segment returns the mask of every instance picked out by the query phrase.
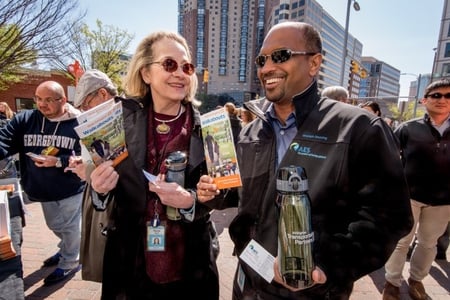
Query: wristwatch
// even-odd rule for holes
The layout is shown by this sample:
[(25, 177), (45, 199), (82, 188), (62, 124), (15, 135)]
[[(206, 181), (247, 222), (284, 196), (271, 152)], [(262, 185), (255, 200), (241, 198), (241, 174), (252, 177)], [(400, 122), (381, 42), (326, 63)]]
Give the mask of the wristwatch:
[(56, 168), (61, 168), (62, 167), (62, 163), (61, 158), (58, 157), (56, 162), (55, 165)]

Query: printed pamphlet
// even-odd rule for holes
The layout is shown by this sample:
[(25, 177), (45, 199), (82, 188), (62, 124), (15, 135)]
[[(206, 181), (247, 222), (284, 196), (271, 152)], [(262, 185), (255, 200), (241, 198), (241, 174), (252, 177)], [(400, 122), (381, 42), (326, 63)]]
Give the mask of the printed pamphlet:
[(107, 160), (113, 160), (113, 166), (115, 166), (128, 156), (128, 152), (126, 146), (124, 129), (123, 125), (122, 104), (121, 102), (114, 103), (113, 99), (78, 116), (79, 125), (74, 128), (80, 138), (82, 143), (86, 148), (91, 156), (94, 164), (97, 165)]
[(232, 131), (229, 116), (225, 108), (220, 108), (201, 115), (201, 121), (202, 133), (205, 150), (205, 154), (209, 175), (214, 178), (215, 183), (219, 189), (222, 189), (242, 186), (241, 178), (234, 144)]

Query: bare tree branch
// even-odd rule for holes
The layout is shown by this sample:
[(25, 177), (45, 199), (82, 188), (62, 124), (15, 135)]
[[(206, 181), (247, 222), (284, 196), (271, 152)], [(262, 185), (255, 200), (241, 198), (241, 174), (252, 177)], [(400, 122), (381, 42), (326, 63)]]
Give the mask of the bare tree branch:
[(78, 11), (78, 0), (9, 0), (0, 2), (0, 75), (10, 72), (18, 67), (35, 62), (42, 59), (48, 61), (59, 59), (58, 56), (65, 51), (65, 49), (70, 42), (71, 37), (68, 33), (80, 23), (85, 14)]

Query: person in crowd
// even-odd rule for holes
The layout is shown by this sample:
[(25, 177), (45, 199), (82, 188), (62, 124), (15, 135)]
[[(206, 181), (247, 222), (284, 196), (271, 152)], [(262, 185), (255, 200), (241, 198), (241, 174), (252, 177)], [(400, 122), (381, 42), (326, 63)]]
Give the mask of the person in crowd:
[(209, 158), (209, 159), (213, 165), (216, 162), (214, 152), (215, 141), (213, 136), (211, 135), (209, 131), (207, 131), (205, 138), (206, 147), (208, 152)]
[(370, 112), (380, 117), (381, 117), (381, 110), (379, 104), (373, 101), (368, 101), (363, 103), (362, 103), (359, 105), (358, 106), (369, 111)]
[[(373, 101), (366, 101), (366, 102), (359, 104), (358, 107), (362, 108), (380, 117), (382, 116), (381, 109), (378, 103)], [(392, 128), (393, 127), (393, 123), (392, 119), (385, 117), (383, 119), (388, 125), (388, 126)]]
[(243, 127), (255, 119), (255, 115), (251, 112), (243, 107), (242, 107), (239, 109), (240, 113), (241, 126)]
[[(412, 228), (412, 220), (408, 189), (392, 131), (380, 118), (366, 113), (357, 107), (320, 97), (316, 76), (322, 64), (322, 42), (319, 32), (309, 24), (300, 22), (282, 22), (271, 28), (264, 40), (259, 54), (256, 59), (257, 73), (265, 92), (265, 98), (245, 103), (245, 107), (258, 116), (254, 121), (242, 129), (237, 146), (237, 153), (243, 188), (219, 193), (211, 177), (203, 176), (197, 186), (198, 200), (212, 206), (229, 205), (238, 194), (239, 212), (228, 227), (239, 261), (233, 288), (233, 299), (349, 299), (355, 280), (382, 267), (392, 252), (398, 240)], [(277, 195), (276, 189), (277, 169), (291, 165), (301, 166), (305, 169), (309, 184), (313, 237), (313, 257), (316, 268), (312, 273), (313, 287), (299, 290), (288, 286), (281, 277), (276, 259), (274, 267), (274, 279), (269, 283), (258, 273), (241, 260), (240, 255), (251, 240), (257, 242), (273, 256), (277, 256), (279, 210), (276, 203)]]
[[(44, 81), (36, 89), (34, 99), (37, 109), (26, 110), (18, 114), (5, 126), (0, 129), (0, 159), (19, 153), (21, 184), (29, 200), (41, 203), (47, 226), (60, 239), (58, 252), (44, 261), (43, 267), (57, 266), (57, 268), (45, 278), (44, 283), (50, 285), (65, 279), (80, 269), (79, 261), (81, 205), (83, 184), (76, 174), (64, 172), (64, 168), (68, 166), (70, 157), (73, 151), (80, 153), (79, 139), (74, 129), (77, 124), (76, 117), (80, 112), (68, 103), (63, 87), (55, 81)], [(26, 155), (30, 153), (37, 154), (45, 153), (36, 158)]]
[[(91, 187), (102, 197), (114, 196), (115, 205), (110, 217), (115, 227), (108, 231), (104, 259), (102, 293), (102, 299), (181, 299), (189, 295), (197, 299), (213, 300), (219, 298), (218, 273), (212, 244), (215, 234), (210, 218), (210, 209), (196, 201), (195, 186), (201, 175), (207, 173), (206, 160), (202, 141), (198, 106), (198, 101), (194, 99), (198, 83), (187, 41), (177, 33), (159, 31), (149, 35), (140, 42), (130, 63), (125, 83), (126, 96), (130, 98), (123, 101), (125, 134), (129, 156), (113, 168), (111, 161), (106, 161), (95, 168), (91, 175)], [(187, 164), (184, 173), (184, 187), (175, 182), (166, 182), (167, 157), (179, 151), (187, 153)], [(142, 170), (157, 176), (155, 180), (147, 181)], [(153, 244), (154, 238), (159, 238), (159, 244)]]
[(15, 114), (14, 112), (9, 106), (6, 102), (0, 102), (0, 120), (9, 120), (13, 118)]
[[(103, 270), (103, 258), (106, 241), (106, 235), (108, 228), (110, 214), (113, 205), (111, 200), (106, 203), (105, 201), (99, 201), (97, 193), (93, 192), (90, 183), (90, 175), (95, 167), (86, 148), (82, 146), (82, 156), (73, 157), (69, 167), (83, 180), (87, 182), (83, 196), (82, 213), (81, 242), (80, 251), (80, 262), (83, 266), (81, 274), (83, 280), (88, 280), (98, 282), (102, 282)], [(92, 69), (86, 71), (80, 78), (75, 93), (74, 106), (84, 112), (89, 110), (118, 96), (117, 88), (106, 74), (96, 69)], [(107, 142), (105, 140), (105, 151), (108, 150), (106, 146)]]
[(231, 127), (233, 138), (234, 143), (236, 144), (237, 139), (241, 129), (241, 123), (237, 116), (237, 112), (238, 112), (235, 106), (232, 102), (227, 102), (224, 106), (226, 109), (228, 113), (230, 120)]
[[(25, 226), (25, 213), (23, 205), (23, 194), (19, 182), (19, 175), (16, 166), (16, 156), (10, 156), (0, 161), (0, 186), (7, 191), (7, 196), (9, 212), (9, 220), (10, 232), (9, 237), (13, 248), (7, 249), (10, 251), (14, 249), (15, 254), (7, 253), (4, 247), (4, 236), (2, 236), (1, 253), (8, 255), (15, 255), (7, 258), (0, 254), (0, 288), (1, 294), (0, 298), (7, 299), (23, 300), (25, 296), (24, 292), (23, 271), (23, 266), (21, 256), (21, 251), (23, 239), (23, 226)], [(4, 216), (0, 211), (0, 222), (3, 226)]]
[(408, 292), (413, 300), (427, 299), (427, 295), (422, 281), (428, 274), (437, 251), (436, 247), (438, 239), (447, 228), (450, 217), (450, 157), (447, 152), (450, 147), (450, 80), (442, 79), (431, 83), (426, 88), (422, 103), (426, 109), (426, 113), (423, 118), (414, 119), (401, 124), (394, 130), (399, 142), (402, 159), (411, 197), (411, 204), (414, 220), (414, 225), (410, 232), (399, 241), (394, 251), (385, 266), (385, 277), (386, 281), (383, 293), (383, 300), (389, 300), (400, 299), (400, 288), (402, 281), (402, 273), (406, 260), (408, 250), (415, 234), (417, 238), (417, 243), (411, 255), (408, 283)]
[(350, 103), (348, 99), (349, 97), (348, 90), (341, 86), (330, 86), (325, 88), (324, 88), (321, 93), (321, 97), (325, 97), (346, 103)]

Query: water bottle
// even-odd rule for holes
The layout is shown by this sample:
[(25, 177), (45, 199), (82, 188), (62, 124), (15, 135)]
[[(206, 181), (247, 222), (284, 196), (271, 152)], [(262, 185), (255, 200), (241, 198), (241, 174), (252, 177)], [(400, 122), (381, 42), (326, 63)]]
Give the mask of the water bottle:
[[(165, 161), (165, 164), (167, 168), (166, 179), (167, 182), (175, 182), (184, 188), (185, 178), (185, 174), (184, 172), (186, 167), (187, 161), (187, 154), (181, 151), (177, 151), (169, 154)], [(168, 219), (176, 221), (181, 219), (180, 213), (178, 209), (167, 205), (166, 212)]]
[(302, 167), (296, 166), (283, 167), (278, 170), (276, 186), (278, 194), (277, 198), (277, 202), (280, 206), (280, 214), (278, 226), (278, 256), (280, 272), (285, 282), (289, 285), (295, 288), (308, 288), (313, 284), (312, 273), (314, 266), (312, 248), (314, 237), (311, 224), (311, 216), (310, 199), (308, 193), (308, 182), (305, 171)]

